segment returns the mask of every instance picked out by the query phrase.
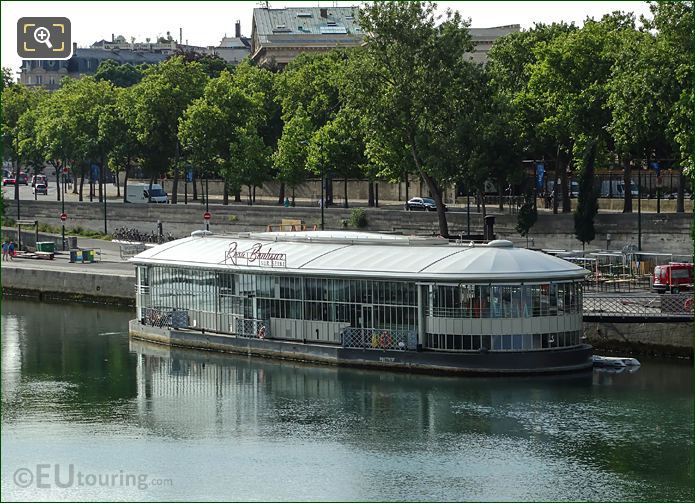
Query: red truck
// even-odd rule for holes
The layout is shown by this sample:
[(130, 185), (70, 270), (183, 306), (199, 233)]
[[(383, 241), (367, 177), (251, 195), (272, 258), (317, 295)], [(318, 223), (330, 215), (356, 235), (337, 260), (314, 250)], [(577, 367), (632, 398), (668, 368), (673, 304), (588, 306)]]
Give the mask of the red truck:
[(660, 265), (655, 267), (652, 282), (652, 289), (659, 293), (664, 293), (668, 291), (672, 293), (678, 293), (682, 291), (689, 291), (693, 289), (693, 263), (682, 263), (672, 262), (666, 265)]

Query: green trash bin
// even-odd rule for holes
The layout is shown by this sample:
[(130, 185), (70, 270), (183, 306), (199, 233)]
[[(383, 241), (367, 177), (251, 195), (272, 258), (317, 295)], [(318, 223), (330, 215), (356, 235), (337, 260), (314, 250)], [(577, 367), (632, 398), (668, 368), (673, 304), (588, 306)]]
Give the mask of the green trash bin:
[(41, 252), (54, 253), (55, 251), (55, 243), (51, 241), (49, 242), (37, 242), (36, 245), (36, 250), (37, 252)]
[(95, 254), (93, 249), (83, 249), (82, 252), (83, 258), (82, 262), (85, 263), (93, 263), (94, 261)]

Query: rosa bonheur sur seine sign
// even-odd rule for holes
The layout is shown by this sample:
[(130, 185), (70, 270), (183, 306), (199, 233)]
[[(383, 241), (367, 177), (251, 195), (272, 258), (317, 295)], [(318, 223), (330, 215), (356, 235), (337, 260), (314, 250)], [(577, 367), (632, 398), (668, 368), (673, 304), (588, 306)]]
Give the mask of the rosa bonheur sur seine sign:
[(247, 250), (239, 251), (237, 242), (231, 242), (229, 247), (225, 254), (225, 264), (238, 265), (269, 267), (286, 267), (286, 253), (280, 253), (272, 252), (272, 248), (268, 247), (264, 252), (262, 243), (255, 243), (252, 247)]

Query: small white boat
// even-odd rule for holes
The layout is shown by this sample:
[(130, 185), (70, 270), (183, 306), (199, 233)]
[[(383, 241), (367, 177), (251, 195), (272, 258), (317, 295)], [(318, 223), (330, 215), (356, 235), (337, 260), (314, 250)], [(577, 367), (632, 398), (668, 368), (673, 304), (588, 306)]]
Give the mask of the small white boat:
[(605, 356), (593, 355), (592, 358), (595, 367), (606, 367), (617, 368), (637, 366), (641, 365), (637, 359), (628, 357), (609, 357)]

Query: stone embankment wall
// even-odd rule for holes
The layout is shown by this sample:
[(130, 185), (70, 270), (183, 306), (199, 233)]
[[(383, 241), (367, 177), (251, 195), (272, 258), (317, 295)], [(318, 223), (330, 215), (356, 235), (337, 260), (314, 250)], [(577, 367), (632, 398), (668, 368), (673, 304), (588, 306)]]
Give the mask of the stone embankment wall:
[(127, 306), (135, 306), (135, 279), (133, 275), (100, 274), (93, 271), (81, 271), (32, 269), (8, 267), (3, 267), (1, 277), (3, 292), (12, 295), (27, 296), (42, 299), (52, 299), (62, 301), (80, 301)]
[(693, 357), (693, 350), (694, 326), (693, 322), (663, 323), (625, 323), (585, 322), (583, 329), (589, 343), (593, 345), (597, 350), (603, 349), (624, 352), (630, 354), (651, 354), (663, 356), (670, 356)]
[[(162, 222), (164, 232), (180, 238), (204, 227), (202, 216), (205, 206), (198, 203), (185, 205), (131, 204), (107, 203), (107, 228), (110, 233), (117, 227), (130, 227), (146, 232), (155, 231), (157, 220)], [(212, 232), (264, 231), (268, 225), (277, 225), (283, 219), (301, 219), (310, 228), (321, 223), (321, 210), (317, 207), (248, 206), (243, 204), (211, 205), (212, 218), (210, 225)], [(692, 255), (691, 214), (662, 213), (642, 215), (642, 250), (647, 251)], [(437, 215), (432, 212), (406, 212), (402, 210), (379, 208), (366, 208), (368, 227), (363, 230), (411, 234), (438, 235)], [(537, 248), (581, 249), (581, 243), (573, 236), (574, 223), (572, 214), (540, 214), (529, 236), (529, 246)], [(619, 249), (628, 244), (638, 245), (637, 214), (603, 213), (596, 217), (597, 239), (589, 245), (589, 249), (606, 248), (609, 234), (609, 249)], [(98, 203), (85, 203), (67, 202), (65, 206), (68, 216), (67, 227), (104, 231), (103, 206)], [(21, 201), (21, 218), (32, 218), (56, 227), (60, 226), (61, 205), (57, 201)], [(516, 215), (501, 214), (496, 217), (495, 231), (498, 238), (510, 239), (520, 246), (526, 246), (526, 239), (519, 236), (515, 229), (517, 221)], [(351, 210), (333, 207), (325, 209), (325, 229), (341, 229)], [(451, 211), (447, 215), (450, 235), (458, 235), (466, 232), (468, 226), (466, 211)], [(470, 226), (472, 234), (482, 234), (482, 216), (471, 213)], [(16, 219), (16, 206), (8, 203), (5, 215)]]

